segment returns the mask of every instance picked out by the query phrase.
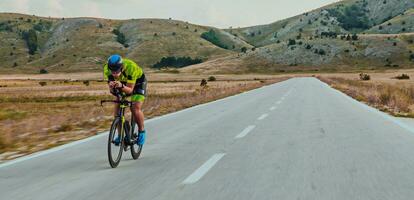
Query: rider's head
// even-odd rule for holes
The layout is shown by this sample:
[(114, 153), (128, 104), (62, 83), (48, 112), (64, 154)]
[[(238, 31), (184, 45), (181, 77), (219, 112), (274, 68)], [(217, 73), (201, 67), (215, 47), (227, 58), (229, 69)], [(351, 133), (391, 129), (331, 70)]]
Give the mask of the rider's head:
[(111, 70), (112, 75), (117, 78), (118, 77), (122, 74), (121, 73), (123, 65), (123, 61), (121, 56), (116, 54), (115, 55), (111, 55), (108, 59), (108, 66), (109, 70)]

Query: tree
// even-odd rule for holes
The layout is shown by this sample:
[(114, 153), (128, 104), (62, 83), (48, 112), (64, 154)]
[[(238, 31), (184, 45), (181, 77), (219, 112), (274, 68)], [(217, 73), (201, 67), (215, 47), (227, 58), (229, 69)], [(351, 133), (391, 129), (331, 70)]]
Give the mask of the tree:
[(241, 52), (246, 53), (247, 52), (247, 48), (246, 47), (242, 47), (241, 50)]
[(30, 30), (26, 32), (26, 31), (22, 33), (23, 39), (25, 40), (29, 50), (29, 54), (34, 55), (38, 47), (38, 41), (36, 31), (32, 29), (30, 29)]
[(154, 68), (171, 67), (179, 68), (184, 67), (190, 65), (201, 63), (203, 61), (199, 58), (197, 58), (193, 59), (189, 57), (176, 57), (173, 56), (169, 57), (163, 57), (160, 61), (153, 65)]
[(216, 77), (212, 76), (211, 75), (208, 79), (208, 81), (216, 81)]
[(288, 44), (288, 46), (295, 45), (296, 45), (296, 40), (292, 39), (289, 39)]
[(352, 36), (352, 40), (358, 40), (358, 36), (355, 32)]
[(227, 45), (226, 45), (222, 42), (218, 36), (218, 34), (212, 29), (211, 29), (207, 32), (205, 32), (201, 34), (201, 38), (205, 39), (206, 40), (219, 47), (226, 49), (228, 49)]

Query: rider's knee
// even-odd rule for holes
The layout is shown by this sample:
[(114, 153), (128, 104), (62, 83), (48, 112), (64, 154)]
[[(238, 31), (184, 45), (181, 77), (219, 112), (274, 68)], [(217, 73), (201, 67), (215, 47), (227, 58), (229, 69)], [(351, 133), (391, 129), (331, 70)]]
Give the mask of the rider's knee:
[(137, 104), (133, 104), (132, 108), (136, 111), (141, 111), (142, 107), (142, 104), (140, 103), (135, 103)]

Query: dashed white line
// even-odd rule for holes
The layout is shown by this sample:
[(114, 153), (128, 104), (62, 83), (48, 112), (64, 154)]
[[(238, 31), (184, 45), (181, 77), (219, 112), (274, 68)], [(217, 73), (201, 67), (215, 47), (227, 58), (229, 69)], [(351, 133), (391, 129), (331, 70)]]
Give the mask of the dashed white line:
[(271, 110), (271, 111), (276, 109), (277, 107), (276, 106), (272, 106), (269, 110)]
[(220, 154), (215, 154), (201, 166), (183, 181), (183, 184), (191, 184), (195, 183), (201, 179), (223, 156), (224, 158), (225, 153), (218, 153)]
[(261, 120), (265, 119), (268, 115), (269, 114), (263, 114), (258, 118), (257, 119), (257, 120)]
[(256, 126), (252, 125), (251, 125), (247, 127), (242, 131), (242, 132), (235, 137), (237, 139), (245, 137), (249, 132), (253, 130)]

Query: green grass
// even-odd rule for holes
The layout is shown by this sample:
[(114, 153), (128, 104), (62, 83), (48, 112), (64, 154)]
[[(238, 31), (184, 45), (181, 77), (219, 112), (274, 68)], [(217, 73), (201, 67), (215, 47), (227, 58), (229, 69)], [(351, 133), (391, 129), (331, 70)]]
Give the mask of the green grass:
[(5, 110), (1, 109), (3, 110), (0, 110), (0, 120), (5, 120), (9, 119), (12, 120), (16, 120), (21, 119), (27, 116), (27, 112), (23, 111), (16, 111), (7, 109)]

